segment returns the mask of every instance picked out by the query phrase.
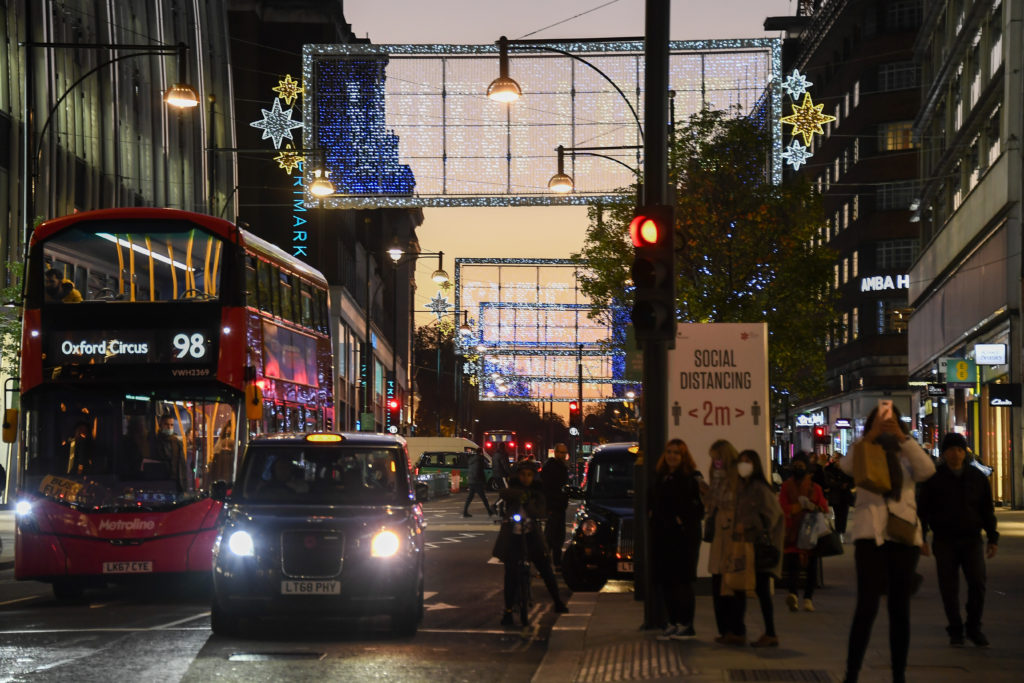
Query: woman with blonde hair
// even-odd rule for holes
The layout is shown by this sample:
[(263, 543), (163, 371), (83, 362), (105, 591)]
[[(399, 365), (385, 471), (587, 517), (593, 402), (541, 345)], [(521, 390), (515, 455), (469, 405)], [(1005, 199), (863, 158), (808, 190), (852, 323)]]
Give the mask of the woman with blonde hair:
[(701, 540), (701, 520), (705, 511), (701, 499), (702, 477), (685, 442), (679, 439), (671, 439), (667, 444), (656, 465), (656, 477), (651, 495), (652, 565), (655, 584), (660, 587), (668, 622), (667, 628), (658, 638), (662, 640), (695, 637), (693, 626), (695, 603), (693, 587)]
[(740, 600), (732, 590), (723, 590), (723, 576), (731, 571), (733, 527), (736, 503), (736, 495), (739, 479), (736, 468), (738, 453), (729, 441), (721, 439), (714, 442), (709, 450), (711, 461), (709, 476), (710, 486), (706, 496), (706, 524), (709, 528), (704, 538), (711, 543), (708, 568), (712, 578), (712, 594), (714, 614), (719, 635), (717, 642), (740, 645), (746, 645), (745, 631), (736, 632), (742, 628), (742, 621), (737, 625), (735, 616), (741, 608)]

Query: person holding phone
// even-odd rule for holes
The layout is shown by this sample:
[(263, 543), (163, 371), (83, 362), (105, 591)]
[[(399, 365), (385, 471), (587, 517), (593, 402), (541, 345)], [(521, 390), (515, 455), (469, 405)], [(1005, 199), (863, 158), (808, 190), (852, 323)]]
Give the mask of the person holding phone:
[[(926, 480), (936, 472), (934, 462), (904, 430), (900, 413), (891, 400), (883, 399), (867, 418), (862, 439), (880, 445), (885, 450), (891, 485), (889, 492), (882, 494), (859, 487), (850, 532), (855, 547), (854, 556), (857, 586), (856, 606), (849, 635), (845, 682), (857, 682), (882, 594), (887, 592), (891, 668), (894, 683), (904, 683), (910, 636), (910, 603), (917, 563), (923, 540), (915, 501), (915, 484)], [(916, 525), (914, 544), (905, 544), (887, 532), (890, 514)], [(853, 477), (856, 446), (840, 461), (840, 469)]]

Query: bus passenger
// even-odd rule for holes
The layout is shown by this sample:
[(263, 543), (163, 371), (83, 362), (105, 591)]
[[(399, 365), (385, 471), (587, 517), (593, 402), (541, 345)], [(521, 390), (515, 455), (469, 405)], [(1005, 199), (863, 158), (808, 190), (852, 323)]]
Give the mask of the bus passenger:
[(68, 440), (69, 454), (67, 469), (67, 474), (74, 474), (78, 475), (92, 473), (95, 468), (95, 445), (90, 432), (89, 424), (84, 420), (80, 420), (75, 424), (71, 438)]
[(76, 289), (72, 281), (63, 277), (62, 272), (52, 267), (51, 269), (47, 270), (44, 276), (45, 284), (45, 301), (53, 303), (61, 302), (66, 303), (80, 303), (83, 299), (81, 293)]
[(169, 473), (168, 478), (174, 481), (178, 486), (180, 491), (184, 492), (190, 489), (183, 443), (180, 437), (176, 435), (174, 428), (174, 416), (168, 412), (159, 418), (159, 429), (156, 440), (156, 448), (151, 457), (156, 461), (166, 465)]

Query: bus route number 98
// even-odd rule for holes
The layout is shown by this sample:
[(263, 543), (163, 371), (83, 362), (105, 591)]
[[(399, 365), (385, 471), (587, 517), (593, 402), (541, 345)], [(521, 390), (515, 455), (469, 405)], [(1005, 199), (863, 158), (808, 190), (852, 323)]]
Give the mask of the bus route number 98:
[(176, 358), (181, 359), (188, 355), (195, 359), (202, 359), (206, 354), (205, 338), (203, 334), (197, 332), (190, 335), (185, 333), (178, 333), (173, 337), (172, 344), (177, 351)]

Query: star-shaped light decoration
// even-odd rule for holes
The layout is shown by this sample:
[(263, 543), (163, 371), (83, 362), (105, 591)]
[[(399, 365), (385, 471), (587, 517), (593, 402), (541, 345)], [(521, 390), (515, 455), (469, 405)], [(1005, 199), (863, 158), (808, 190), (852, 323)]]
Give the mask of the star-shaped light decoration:
[(289, 142), (285, 147), (274, 159), (278, 164), (280, 168), (290, 175), (292, 174), (295, 168), (300, 166), (304, 161), (304, 157), (300, 150), (294, 150)]
[(301, 81), (293, 81), (290, 75), (286, 75), (284, 79), (278, 81), (279, 85), (271, 90), (278, 93), (279, 98), (285, 101), (288, 106), (292, 105), (299, 95), (303, 95), (304, 91)]
[(279, 149), (284, 138), (295, 141), (290, 130), (303, 127), (302, 121), (292, 121), (292, 109), (282, 110), (279, 98), (275, 98), (271, 110), (261, 109), (263, 116), (263, 120), (251, 122), (250, 127), (263, 129), (262, 139), (273, 138), (274, 148)]
[(795, 100), (805, 93), (813, 83), (806, 80), (805, 76), (799, 73), (795, 68), (792, 73), (782, 82), (782, 87), (791, 98)]
[(806, 147), (798, 141), (794, 139), (781, 155), (784, 160), (795, 170), (799, 169), (801, 165), (805, 164), (812, 155)]
[(800, 106), (792, 105), (793, 115), (781, 118), (780, 122), (792, 125), (794, 138), (797, 134), (802, 135), (805, 146), (809, 146), (814, 133), (824, 134), (822, 124), (837, 120), (834, 116), (826, 115), (822, 113), (823, 104), (814, 105), (809, 93), (805, 93)]
[(426, 309), (434, 313), (439, 320), (454, 306), (448, 301), (447, 297), (443, 297), (441, 292), (439, 291), (430, 301), (426, 306)]

